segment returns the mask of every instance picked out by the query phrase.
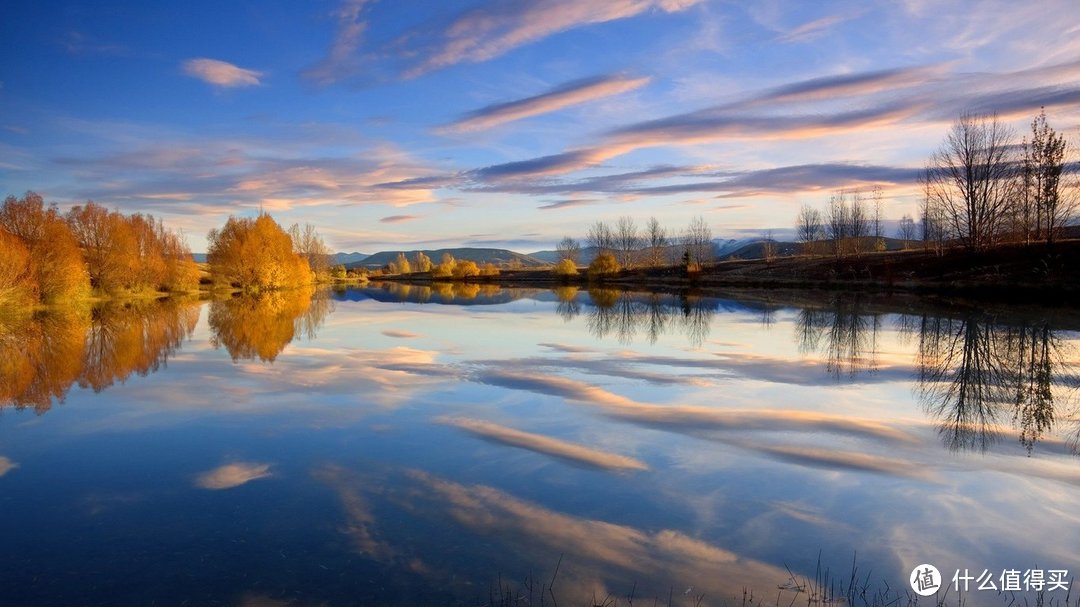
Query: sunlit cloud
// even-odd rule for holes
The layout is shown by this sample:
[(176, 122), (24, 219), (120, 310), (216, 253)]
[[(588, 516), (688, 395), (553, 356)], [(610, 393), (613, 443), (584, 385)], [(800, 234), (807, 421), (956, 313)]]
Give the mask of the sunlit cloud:
[(552, 0), (515, 4), (488, 1), (461, 14), (445, 27), (434, 46), (418, 64), (406, 71), (406, 77), (415, 77), (428, 72), (461, 63), (475, 63), (490, 60), (516, 48), (536, 42), (559, 32), (588, 25), (629, 18), (650, 11), (669, 13), (678, 12), (696, 4), (701, 0)]
[(0, 456), (0, 477), (2, 477), (12, 470), (18, 467), (18, 464), (14, 462), (6, 456)]
[(639, 402), (584, 382), (547, 374), (490, 369), (476, 375), (476, 381), (506, 388), (531, 391), (560, 397), (580, 403), (599, 407), (607, 414), (618, 418), (657, 426), (684, 427), (688, 426), (704, 430), (740, 430), (830, 432), (853, 435), (872, 440), (893, 442), (899, 444), (911, 444), (919, 442), (911, 433), (877, 420), (854, 418), (850, 416), (820, 412), (778, 409), (731, 409), (694, 405), (657, 405)]
[(491, 105), (469, 113), (462, 118), (439, 129), (440, 132), (449, 133), (466, 132), (486, 129), (510, 122), (558, 110), (602, 98), (620, 94), (639, 88), (649, 82), (651, 78), (632, 78), (624, 76), (602, 76), (569, 82), (542, 94), (508, 102)]
[(183, 72), (188, 75), (199, 79), (216, 86), (230, 88), (260, 85), (263, 72), (242, 68), (228, 62), (205, 58), (197, 58), (185, 61), (182, 65)]
[(441, 423), (459, 428), (481, 437), (504, 444), (571, 461), (571, 462), (613, 471), (640, 470), (648, 470), (647, 464), (631, 457), (620, 455), (551, 437), (519, 430), (481, 420), (459, 417), (442, 417), (435, 420)]
[(271, 476), (270, 464), (246, 462), (238, 462), (224, 465), (199, 475), (195, 482), (198, 487), (211, 490), (220, 490), (234, 488), (255, 480)]
[(420, 335), (412, 332), (399, 330), (392, 330), (388, 329), (381, 332), (382, 335), (389, 337), (401, 339), (411, 339), (415, 338), (420, 337)]

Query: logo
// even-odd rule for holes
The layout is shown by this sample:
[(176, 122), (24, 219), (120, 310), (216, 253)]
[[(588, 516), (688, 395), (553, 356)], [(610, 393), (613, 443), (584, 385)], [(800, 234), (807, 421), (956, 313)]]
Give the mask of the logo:
[(928, 564), (919, 564), (912, 572), (909, 579), (911, 586), (915, 593), (921, 596), (930, 596), (935, 594), (941, 586), (942, 580), (941, 575), (938, 569), (932, 565)]

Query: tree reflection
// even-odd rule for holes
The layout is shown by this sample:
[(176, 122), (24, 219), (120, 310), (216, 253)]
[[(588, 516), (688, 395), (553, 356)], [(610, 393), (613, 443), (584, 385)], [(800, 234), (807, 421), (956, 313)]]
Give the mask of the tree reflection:
[(795, 338), (801, 353), (824, 352), (827, 370), (837, 378), (845, 375), (853, 376), (861, 372), (874, 372), (877, 367), (877, 336), (881, 326), (881, 315), (864, 313), (858, 299), (844, 297), (832, 300), (828, 308), (804, 308), (799, 310), (795, 324)]
[(919, 373), (916, 391), (928, 413), (939, 421), (939, 435), (950, 450), (984, 450), (1000, 439), (1009, 422), (1020, 431), (1019, 440), (1029, 453), (1043, 436), (1052, 429), (1055, 419), (1055, 401), (1063, 392), (1057, 389), (1077, 385), (1076, 375), (1069, 368), (1070, 345), (1045, 323), (1002, 325), (987, 317), (971, 315), (958, 319), (924, 317), (920, 325), (918, 362)]
[(298, 335), (309, 338), (313, 337), (333, 308), (333, 302), (326, 291), (315, 292), (310, 288), (269, 292), (257, 295), (241, 295), (226, 299), (213, 301), (210, 305), (208, 321), (213, 334), (211, 342), (215, 348), (225, 347), (234, 361), (257, 358), (266, 362), (273, 362), (279, 353)]
[[(708, 336), (715, 311), (715, 302), (699, 296), (650, 293), (644, 294), (601, 288), (589, 288), (588, 293), (592, 305), (589, 309), (586, 324), (590, 332), (600, 340), (613, 334), (620, 343), (630, 344), (642, 329), (649, 344), (655, 343), (661, 335), (679, 329), (684, 331), (689, 342), (696, 347), (704, 343)], [(556, 295), (561, 299), (556, 311), (568, 321), (580, 312), (580, 307), (574, 298), (573, 303), (563, 302), (563, 296), (571, 295), (563, 287), (556, 289)]]
[(32, 315), (0, 319), (0, 407), (12, 406), (17, 409), (32, 408), (39, 414), (49, 410), (55, 402), (63, 402), (73, 383), (99, 392), (117, 382), (124, 382), (133, 374), (146, 375), (158, 370), (192, 333), (198, 318), (198, 301), (167, 299), (158, 301), (103, 306), (95, 309), (75, 308), (52, 310)]

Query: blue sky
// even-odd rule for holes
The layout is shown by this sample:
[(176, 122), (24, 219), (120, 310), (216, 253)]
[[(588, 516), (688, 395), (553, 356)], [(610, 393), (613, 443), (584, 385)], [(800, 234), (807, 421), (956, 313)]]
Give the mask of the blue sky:
[(194, 251), (205, 249), (205, 233), (230, 215), (270, 211), (281, 223), (312, 222), (336, 250), (369, 252), (406, 246), (505, 246), (522, 251), (550, 248), (563, 235), (581, 236), (592, 221), (630, 215), (642, 223), (652, 214), (676, 232), (701, 214), (717, 236), (736, 237), (789, 228), (801, 203), (823, 204), (834, 190), (883, 188), (890, 219), (917, 210), (917, 173), (960, 111), (996, 111), (1022, 134), (1041, 105), (1054, 126), (1075, 139), (1080, 120), (1080, 11), (1072, 1), (1010, 2), (722, 2), (711, 0), (575, 0), (432, 2), (365, 0), (294, 2), (39, 2), (14, 0), (0, 7), (0, 185), (5, 195), (35, 190), (64, 207), (90, 199), (127, 212), (149, 212), (184, 230)]

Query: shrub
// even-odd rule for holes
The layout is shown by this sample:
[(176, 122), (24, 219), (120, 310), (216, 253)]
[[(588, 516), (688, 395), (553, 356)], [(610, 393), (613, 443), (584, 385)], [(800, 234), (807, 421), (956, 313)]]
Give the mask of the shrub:
[(558, 276), (571, 276), (579, 274), (576, 264), (571, 259), (565, 258), (557, 263), (553, 269), (553, 273)]
[(611, 275), (616, 273), (621, 269), (615, 257), (609, 253), (601, 253), (590, 264), (588, 268), (588, 272), (591, 277), (602, 277)]
[(477, 276), (480, 274), (480, 270), (475, 262), (468, 260), (460, 260), (456, 261), (451, 274), (456, 278), (463, 278)]

